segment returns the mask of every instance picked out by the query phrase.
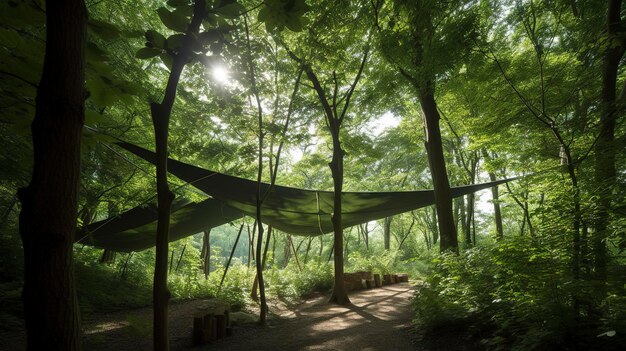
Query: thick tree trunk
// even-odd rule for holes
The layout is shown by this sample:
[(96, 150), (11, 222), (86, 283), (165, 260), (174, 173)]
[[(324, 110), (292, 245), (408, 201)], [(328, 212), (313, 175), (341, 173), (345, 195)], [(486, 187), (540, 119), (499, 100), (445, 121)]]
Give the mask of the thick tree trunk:
[(440, 115), (432, 92), (420, 93), (419, 99), (424, 116), (425, 138), (425, 142), (432, 179), (436, 204), (438, 224), (440, 235), (440, 252), (449, 251), (458, 252), (458, 245), (457, 236), (452, 209), (452, 200), (441, 140), (441, 134), (439, 126)]
[[(600, 116), (599, 133), (595, 148), (595, 176), (598, 189), (598, 209), (594, 225), (595, 231), (592, 240), (594, 256), (594, 271), (595, 279), (599, 281), (605, 281), (607, 273), (607, 251), (606, 240), (608, 236), (609, 214), (613, 189), (615, 185), (616, 170), (615, 165), (615, 158), (616, 150), (614, 146), (614, 136), (617, 117), (616, 88), (619, 64), (624, 52), (623, 44), (607, 48), (605, 53), (601, 96), (602, 107)], [(607, 13), (607, 29), (610, 40), (617, 40), (616, 36), (619, 34), (622, 20), (620, 15), (622, 4), (622, 0), (610, 0)]]
[[(46, 1), (46, 49), (41, 79), (37, 91), (35, 117), (31, 126), (34, 156), (32, 177), (28, 186), (19, 190), (19, 196), (22, 206), (19, 221), (24, 253), (24, 286), (23, 290), (24, 312), (28, 350), (79, 350), (81, 329), (75, 285), (72, 250), (76, 228), (78, 185), (80, 174), (80, 144), (84, 119), (84, 88), (85, 46), (87, 13), (83, 0), (68, 1)], [(4, 340), (5, 345), (11, 340)]]
[(335, 273), (333, 290), (329, 302), (342, 305), (350, 303), (345, 286), (343, 278), (344, 274), (343, 245), (342, 210), (342, 203), (341, 198), (343, 186), (343, 161), (344, 151), (342, 150), (339, 138), (339, 126), (334, 127), (336, 128), (331, 127), (331, 131), (333, 140), (333, 156), (330, 165), (334, 187), (334, 202), (332, 220), (334, 235), (334, 261)]

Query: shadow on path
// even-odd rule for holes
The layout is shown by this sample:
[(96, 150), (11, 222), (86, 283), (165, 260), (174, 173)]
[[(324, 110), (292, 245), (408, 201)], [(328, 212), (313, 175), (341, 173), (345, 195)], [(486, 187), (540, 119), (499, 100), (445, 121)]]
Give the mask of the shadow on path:
[(405, 283), (388, 286), (382, 288), (360, 291), (349, 295), (353, 305), (343, 306), (327, 304), (326, 299), (318, 298), (312, 303), (303, 304), (287, 317), (273, 323), (266, 328), (254, 327), (243, 327), (235, 330), (232, 337), (192, 350), (256, 350), (260, 351), (305, 350), (366, 350), (370, 351), (385, 350), (415, 350), (409, 332), (412, 315), (410, 307), (410, 300), (413, 295), (414, 288)]

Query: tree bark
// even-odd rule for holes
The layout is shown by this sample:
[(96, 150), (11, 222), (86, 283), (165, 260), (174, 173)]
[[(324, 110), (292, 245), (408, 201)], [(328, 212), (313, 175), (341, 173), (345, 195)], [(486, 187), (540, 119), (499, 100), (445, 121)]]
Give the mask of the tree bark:
[(210, 234), (211, 228), (204, 230), (202, 251), (201, 254), (203, 266), (203, 272), (205, 276), (205, 279), (209, 279), (208, 278), (210, 271), (211, 248), (210, 241)]
[(194, 6), (194, 14), (186, 33), (183, 45), (178, 53), (174, 56), (163, 99), (160, 103), (151, 103), (151, 114), (155, 135), (156, 171), (158, 215), (155, 255), (155, 268), (153, 286), (153, 344), (156, 351), (169, 351), (168, 313), (169, 301), (171, 295), (167, 287), (167, 272), (169, 237), (169, 229), (171, 206), (174, 199), (174, 195), (169, 188), (167, 177), (167, 169), (169, 122), (171, 113), (175, 100), (178, 83), (185, 65), (189, 62), (189, 58), (192, 53), (193, 39), (197, 34), (205, 12), (205, 0), (196, 0)]
[[(264, 250), (263, 249), (262, 265), (261, 269), (264, 270), (266, 266), (267, 256), (267, 255), (269, 248), (270, 243), (270, 239), (272, 236), (272, 227), (273, 226), (269, 225), (267, 231), (267, 235)], [(258, 292), (259, 288), (258, 274), (255, 274), (255, 276), (252, 287), (251, 296), (251, 300), (252, 298), (255, 302), (259, 302)]]
[(391, 233), (390, 229), (391, 225), (391, 217), (385, 217), (384, 220), (384, 246), (385, 250), (390, 250), (390, 239)]
[(75, 285), (72, 249), (76, 229), (78, 185), (80, 174), (80, 144), (84, 119), (84, 109), (85, 91), (84, 86), (85, 48), (87, 13), (83, 0), (46, 1), (46, 48), (42, 75), (37, 91), (35, 116), (31, 126), (34, 155), (32, 177), (28, 186), (19, 190), (19, 197), (22, 207), (19, 219), (20, 233), (24, 250), (24, 281), (23, 296), (27, 344), (27, 350), (79, 350), (81, 329)]
[(466, 248), (470, 248), (473, 242), (472, 239), (472, 221), (474, 213), (474, 194), (469, 194), (466, 196), (467, 202), (466, 210), (467, 210), (466, 216), (464, 216), (465, 220), (464, 226), (465, 242)]
[(336, 128), (331, 127), (332, 138), (333, 142), (333, 155), (330, 165), (334, 187), (334, 195), (332, 220), (334, 235), (334, 267), (335, 272), (333, 292), (328, 302), (342, 305), (350, 303), (345, 286), (343, 278), (344, 273), (343, 246), (342, 209), (342, 203), (341, 198), (343, 186), (343, 161), (344, 151), (342, 150), (339, 138), (339, 126), (334, 127)]
[[(496, 239), (499, 240), (503, 239), (504, 235), (503, 234), (503, 224), (501, 211), (499, 199), (499, 191), (498, 186), (491, 187), (493, 205), (494, 209), (494, 217), (496, 228)], [(490, 181), (496, 181), (497, 179), (495, 173), (489, 172)]]
[[(598, 209), (594, 225), (595, 232), (592, 238), (594, 257), (594, 275), (596, 280), (605, 282), (607, 274), (607, 251), (606, 238), (608, 237), (609, 213), (616, 174), (614, 138), (617, 117), (616, 88), (619, 64), (624, 53), (624, 44), (615, 46), (610, 44), (605, 53), (601, 95), (601, 111), (599, 125), (599, 133), (595, 148), (595, 177), (598, 190)], [(620, 33), (622, 0), (610, 0), (608, 4), (607, 17), (607, 29), (609, 40), (617, 40), (616, 36)]]
[(436, 103), (432, 92), (420, 93), (419, 98), (424, 117), (425, 139), (425, 143), (433, 184), (434, 193), (436, 204), (437, 216), (440, 236), (439, 240), (441, 252), (448, 251), (458, 252), (458, 242), (452, 209), (452, 199), (442, 146), (440, 129), (439, 124), (440, 116), (438, 112)]

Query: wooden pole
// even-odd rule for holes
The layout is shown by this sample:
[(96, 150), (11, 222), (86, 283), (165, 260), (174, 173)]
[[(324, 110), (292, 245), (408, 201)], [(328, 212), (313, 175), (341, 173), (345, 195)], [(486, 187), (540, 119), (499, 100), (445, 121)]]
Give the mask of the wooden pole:
[(239, 240), (243, 230), (244, 226), (245, 223), (242, 223), (239, 230), (237, 235), (236, 240), (231, 251), (229, 258), (225, 267), (224, 272), (219, 285), (218, 292), (221, 291), (222, 286), (229, 267), (233, 256), (237, 246)]
[(295, 247), (291, 235), (288, 235), (288, 237), (291, 247), (293, 251), (294, 255), (299, 271), (300, 272), (302, 272), (302, 269), (300, 264), (299, 261), (296, 248)]

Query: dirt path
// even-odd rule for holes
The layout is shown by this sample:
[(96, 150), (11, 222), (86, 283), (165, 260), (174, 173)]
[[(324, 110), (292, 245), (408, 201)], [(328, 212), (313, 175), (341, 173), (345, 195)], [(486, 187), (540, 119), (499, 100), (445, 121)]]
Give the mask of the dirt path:
[(193, 350), (266, 350), (270, 351), (287, 350), (364, 350), (372, 351), (383, 350), (416, 350), (409, 333), (411, 314), (409, 303), (414, 289), (405, 283), (360, 292), (350, 295), (352, 305), (346, 307), (327, 304), (325, 297), (306, 302), (280, 320), (274, 322), (266, 329), (257, 328), (235, 331), (232, 337), (203, 348), (197, 348)]
[[(267, 327), (261, 327), (251, 324), (234, 327), (232, 336), (205, 346), (192, 348), (191, 343), (192, 315), (200, 301), (191, 301), (172, 305), (170, 309), (170, 326), (172, 338), (172, 350), (269, 350), (273, 351), (294, 350), (417, 350), (411, 342), (410, 327), (411, 313), (409, 303), (414, 290), (406, 282), (381, 288), (357, 292), (349, 295), (353, 305), (346, 307), (326, 304), (326, 297), (320, 297), (307, 301), (290, 309), (281, 309), (277, 317), (270, 320)], [(86, 350), (138, 351), (151, 349), (151, 309), (141, 309), (136, 311), (120, 312), (98, 316), (97, 320), (85, 320), (85, 331), (84, 342)]]

